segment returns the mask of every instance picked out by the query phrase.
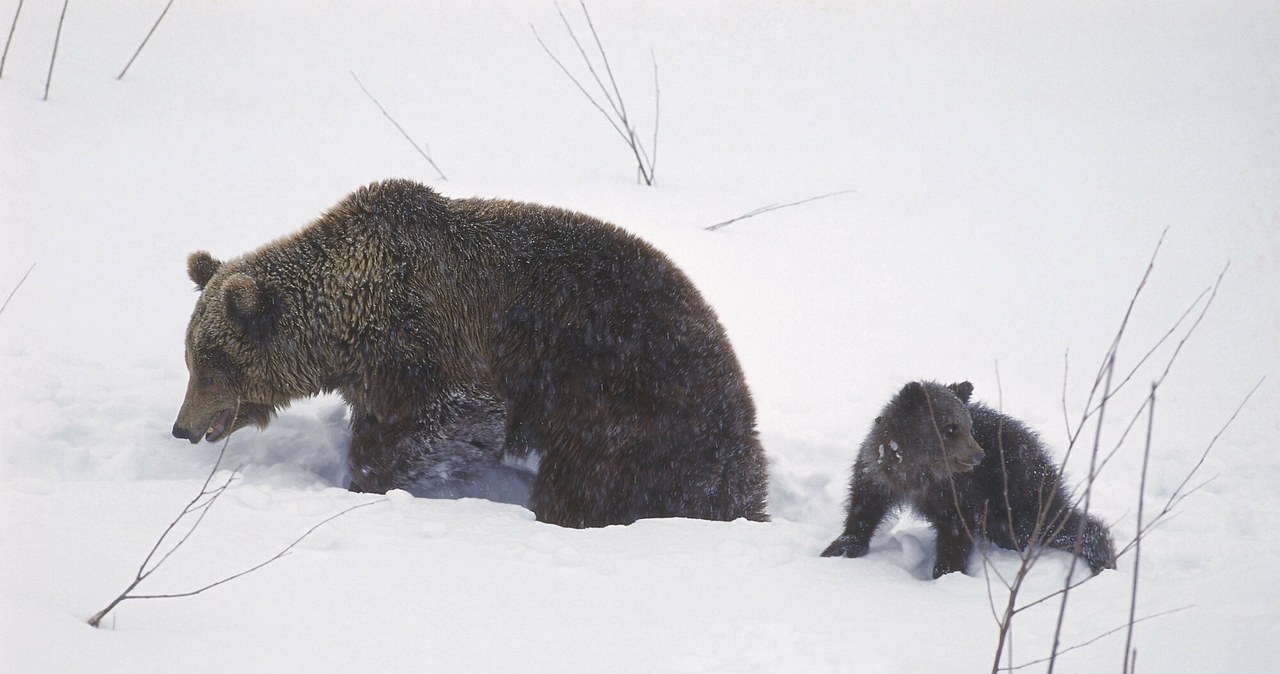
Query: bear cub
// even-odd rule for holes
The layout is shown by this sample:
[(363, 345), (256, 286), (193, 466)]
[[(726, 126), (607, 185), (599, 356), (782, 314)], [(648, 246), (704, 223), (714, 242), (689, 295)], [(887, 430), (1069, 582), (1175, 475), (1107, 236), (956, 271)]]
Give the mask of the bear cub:
[(1021, 550), (1031, 545), (1045, 545), (1080, 554), (1094, 574), (1117, 565), (1109, 530), (1096, 518), (1076, 509), (1038, 435), (1019, 421), (970, 399), (973, 385), (967, 382), (945, 386), (932, 382), (909, 382), (884, 408), (861, 445), (853, 467), (845, 530), (821, 555), (855, 557), (866, 555), (873, 533), (892, 509), (909, 505), (936, 530), (936, 559), (932, 577), (965, 570), (977, 535), (1005, 548)]

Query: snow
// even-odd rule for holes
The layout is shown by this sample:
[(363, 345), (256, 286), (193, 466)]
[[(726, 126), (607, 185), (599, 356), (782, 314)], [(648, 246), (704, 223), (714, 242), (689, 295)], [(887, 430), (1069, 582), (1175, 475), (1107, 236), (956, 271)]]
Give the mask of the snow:
[[(1280, 668), (1280, 587), (1276, 584), (1280, 375), (1280, 5), (1264, 2), (901, 3), (747, 0), (731, 3), (593, 3), (589, 6), (642, 137), (651, 132), (653, 50), (662, 93), (656, 187), (637, 186), (626, 148), (536, 44), (530, 24), (567, 63), (577, 65), (552, 3), (486, 0), (480, 2), (176, 3), (123, 80), (114, 79), (164, 4), (136, 0), (69, 5), (48, 101), (41, 100), (61, 2), (24, 3), (0, 86), (0, 294), (36, 266), (0, 318), (0, 660), (5, 671), (792, 671), (945, 672), (989, 670), (1004, 592), (983, 578), (982, 565), (929, 582), (934, 534), (911, 516), (879, 534), (865, 559), (818, 558), (839, 531), (852, 456), (879, 408), (907, 380), (973, 381), (976, 397), (1028, 422), (1062, 456), (1095, 374), (1162, 232), (1168, 231), (1118, 353), (1119, 373), (1139, 370), (1106, 414), (1103, 447), (1121, 446), (1098, 480), (1090, 504), (1123, 543), (1133, 536), (1145, 417), (1119, 442), (1191, 320), (1144, 363), (1142, 357), (1231, 262), (1214, 301), (1158, 390), (1146, 512), (1163, 506), (1251, 388), (1268, 377), (1216, 444), (1191, 486), (1211, 477), (1142, 545), (1138, 616), (1183, 609), (1136, 625), (1137, 665), (1144, 671), (1262, 672)], [(543, 525), (516, 504), (412, 498), (401, 492), (325, 524), (279, 562), (190, 598), (124, 602), (95, 631), (84, 621), (124, 588), (159, 534), (203, 485), (219, 449), (169, 437), (186, 382), (181, 340), (194, 299), (183, 265), (193, 249), (231, 257), (294, 231), (359, 185), (390, 177), (413, 177), (451, 196), (509, 197), (571, 208), (613, 221), (661, 247), (692, 277), (722, 317), (751, 384), (771, 465), (771, 524), (664, 519), (582, 532)], [(378, 497), (344, 491), (345, 410), (333, 397), (296, 403), (265, 431), (234, 434), (225, 464), (242, 472), (191, 537), (141, 589), (154, 594), (187, 591), (265, 561), (323, 518)], [(1062, 642), (1077, 645), (1127, 621), (1133, 554), (1072, 592)], [(1048, 655), (1057, 602), (1021, 613), (1015, 626), (1014, 663)], [(1123, 632), (1061, 656), (1060, 671), (1116, 671), (1123, 659)], [(1062, 586), (1071, 559), (1054, 551), (1033, 569), (1021, 594), (1029, 601)], [(450, 177), (444, 182), (358, 88), (353, 72)], [(763, 214), (708, 233), (702, 228), (763, 206), (844, 190), (853, 192)], [(1013, 573), (1016, 555), (987, 546), (996, 570)], [(1076, 478), (1088, 472), (1087, 452), (1073, 452), (1067, 467)], [(0, 2), (6, 28), (17, 0)], [(581, 31), (576, 4), (562, 7)]]

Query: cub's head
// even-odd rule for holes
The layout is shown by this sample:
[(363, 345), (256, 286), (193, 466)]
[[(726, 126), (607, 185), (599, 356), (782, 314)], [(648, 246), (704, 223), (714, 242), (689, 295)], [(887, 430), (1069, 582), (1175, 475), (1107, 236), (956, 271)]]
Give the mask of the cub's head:
[(864, 458), (891, 472), (905, 472), (916, 475), (931, 475), (935, 478), (946, 479), (947, 474), (969, 472), (984, 459), (984, 452), (972, 435), (972, 420), (966, 405), (974, 388), (968, 381), (945, 386), (932, 382), (912, 382), (903, 387), (876, 420), (876, 446), (863, 449), (875, 451), (875, 456)]
[(278, 313), (273, 294), (245, 272), (233, 269), (201, 250), (188, 256), (188, 275), (201, 292), (187, 330), (185, 348), (189, 379), (186, 395), (173, 428), (173, 435), (196, 444), (203, 438), (214, 442), (247, 425), (266, 426), (275, 411), (289, 402), (271, 373), (270, 346)]

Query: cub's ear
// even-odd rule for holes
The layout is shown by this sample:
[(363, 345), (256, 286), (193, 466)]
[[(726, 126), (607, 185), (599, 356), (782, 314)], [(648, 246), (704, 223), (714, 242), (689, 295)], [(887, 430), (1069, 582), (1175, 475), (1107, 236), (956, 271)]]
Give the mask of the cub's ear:
[(244, 273), (235, 273), (227, 277), (222, 287), (224, 307), (228, 319), (246, 335), (253, 339), (261, 339), (267, 336), (271, 323), (270, 298), (257, 282)]
[(919, 382), (911, 382), (904, 386), (899, 393), (897, 397), (897, 401), (904, 409), (910, 409), (927, 404), (927, 394), (923, 385)]
[(187, 270), (189, 278), (195, 283), (198, 289), (202, 291), (216, 271), (220, 268), (222, 262), (213, 258), (207, 251), (197, 251), (189, 255), (187, 262)]
[(967, 404), (969, 402), (973, 389), (973, 385), (968, 381), (950, 384), (948, 388), (954, 392), (961, 401)]

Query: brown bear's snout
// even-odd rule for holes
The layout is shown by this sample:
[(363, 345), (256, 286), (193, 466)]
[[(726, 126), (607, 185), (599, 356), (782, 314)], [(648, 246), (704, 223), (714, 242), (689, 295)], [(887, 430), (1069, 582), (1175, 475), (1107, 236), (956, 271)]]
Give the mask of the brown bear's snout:
[(172, 433), (175, 438), (188, 440), (193, 444), (198, 444), (202, 438), (202, 434), (198, 433), (193, 434), (192, 432), (187, 429), (180, 427), (176, 422), (172, 428)]

